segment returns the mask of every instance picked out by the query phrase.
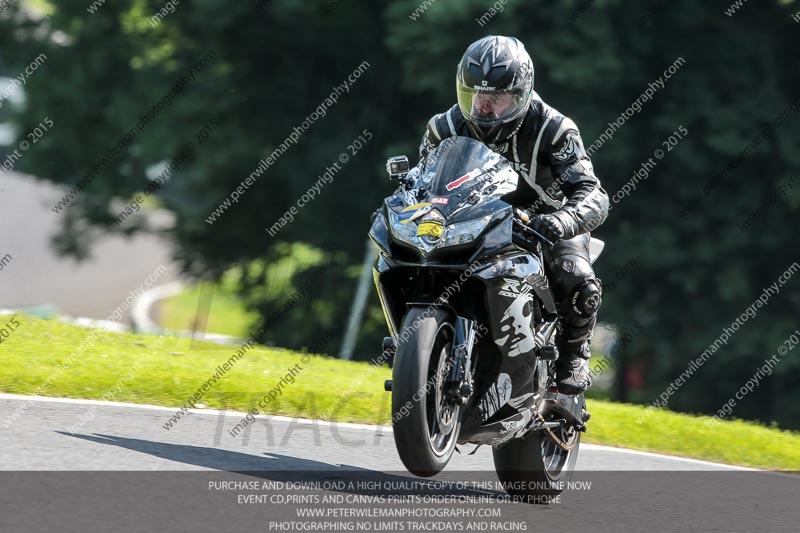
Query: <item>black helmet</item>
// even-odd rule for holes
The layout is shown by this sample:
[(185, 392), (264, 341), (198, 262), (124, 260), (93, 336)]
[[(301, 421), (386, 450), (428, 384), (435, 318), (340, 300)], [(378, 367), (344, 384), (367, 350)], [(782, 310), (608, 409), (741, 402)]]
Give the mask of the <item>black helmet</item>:
[(503, 142), (516, 132), (524, 118), (532, 97), (534, 77), (533, 63), (523, 44), (517, 38), (500, 36), (487, 36), (471, 44), (460, 61), (457, 73), (457, 91), (459, 107), (473, 133), (487, 144), (498, 144)]

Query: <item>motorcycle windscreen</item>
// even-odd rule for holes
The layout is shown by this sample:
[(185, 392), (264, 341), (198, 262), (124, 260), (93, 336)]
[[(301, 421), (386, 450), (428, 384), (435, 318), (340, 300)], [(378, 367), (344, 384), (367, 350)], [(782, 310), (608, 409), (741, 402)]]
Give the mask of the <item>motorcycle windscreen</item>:
[(475, 191), (474, 199), (479, 200), (498, 198), (516, 189), (518, 176), (506, 159), (493, 151), (482, 143), (467, 137), (452, 137), (444, 140), (427, 156), (422, 165), (420, 178), (434, 204), (439, 203), (450, 207), (469, 197)]

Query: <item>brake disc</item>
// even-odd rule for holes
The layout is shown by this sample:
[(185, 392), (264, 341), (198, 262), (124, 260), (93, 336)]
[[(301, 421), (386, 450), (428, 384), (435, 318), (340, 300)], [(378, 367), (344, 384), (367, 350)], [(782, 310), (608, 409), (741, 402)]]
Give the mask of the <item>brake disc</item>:
[(452, 432), (456, 424), (456, 411), (458, 407), (455, 400), (450, 398), (444, 390), (443, 385), (447, 378), (448, 373), (447, 356), (448, 351), (446, 346), (441, 353), (435, 377), (435, 411), (436, 421), (442, 434), (447, 435)]

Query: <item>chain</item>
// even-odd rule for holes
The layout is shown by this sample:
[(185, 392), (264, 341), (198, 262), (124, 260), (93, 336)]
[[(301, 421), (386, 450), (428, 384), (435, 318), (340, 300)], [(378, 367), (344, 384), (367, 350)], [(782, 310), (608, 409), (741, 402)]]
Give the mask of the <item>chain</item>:
[(545, 430), (550, 436), (557, 445), (563, 449), (567, 451), (571, 451), (575, 444), (569, 445), (565, 443), (558, 437), (554, 434), (550, 427), (545, 428)]

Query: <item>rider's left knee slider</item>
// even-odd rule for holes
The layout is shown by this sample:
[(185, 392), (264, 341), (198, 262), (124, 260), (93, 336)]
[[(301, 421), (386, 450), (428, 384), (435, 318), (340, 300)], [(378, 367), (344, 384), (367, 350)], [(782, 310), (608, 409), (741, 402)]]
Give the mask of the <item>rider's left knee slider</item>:
[(584, 281), (574, 288), (568, 296), (568, 304), (570, 312), (576, 316), (581, 318), (588, 319), (594, 317), (599, 309), (602, 302), (602, 288), (600, 282), (597, 278), (592, 278)]

